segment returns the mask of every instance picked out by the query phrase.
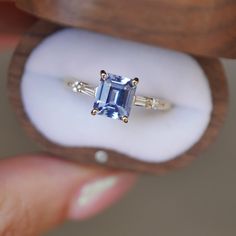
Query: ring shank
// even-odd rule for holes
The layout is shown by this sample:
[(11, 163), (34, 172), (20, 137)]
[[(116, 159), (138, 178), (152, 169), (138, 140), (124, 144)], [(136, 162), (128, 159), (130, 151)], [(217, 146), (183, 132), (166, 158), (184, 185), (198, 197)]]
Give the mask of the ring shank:
[(165, 111), (170, 109), (171, 107), (171, 103), (165, 100), (158, 98), (149, 97), (139, 96), (135, 96), (134, 103), (135, 106), (139, 106), (144, 107), (147, 109), (160, 110)]
[[(157, 110), (166, 111), (170, 109), (172, 105), (169, 101), (163, 99), (151, 97), (139, 96), (135, 96), (134, 99), (133, 105), (146, 108), (146, 109), (150, 109)], [(74, 80), (68, 80), (66, 81), (65, 81), (67, 86), (71, 88), (73, 92), (77, 93), (81, 93), (95, 98), (96, 94), (97, 87), (93, 87), (90, 85), (86, 83), (80, 81)]]

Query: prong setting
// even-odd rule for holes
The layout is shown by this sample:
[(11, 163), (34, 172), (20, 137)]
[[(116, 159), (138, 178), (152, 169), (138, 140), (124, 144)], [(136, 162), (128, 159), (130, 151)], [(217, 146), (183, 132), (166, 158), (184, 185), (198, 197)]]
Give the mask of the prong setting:
[(139, 79), (138, 78), (134, 78), (133, 80), (132, 78), (131, 84), (132, 82), (132, 86), (135, 86), (133, 87), (137, 86), (138, 82), (139, 84)]
[(102, 80), (106, 80), (107, 76), (107, 74), (105, 70), (101, 70), (100, 73), (100, 77)]
[(91, 111), (91, 115), (95, 116), (95, 114), (96, 116), (99, 110), (98, 109), (94, 109)]
[(128, 117), (127, 116), (123, 116), (122, 119), (122, 120), (124, 123), (128, 123)]

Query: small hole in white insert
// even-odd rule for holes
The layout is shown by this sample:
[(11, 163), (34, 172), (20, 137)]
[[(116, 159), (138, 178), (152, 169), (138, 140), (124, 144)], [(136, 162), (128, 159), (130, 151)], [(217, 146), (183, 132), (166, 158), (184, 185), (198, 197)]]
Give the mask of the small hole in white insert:
[(100, 163), (106, 163), (108, 160), (108, 156), (107, 152), (100, 150), (96, 152), (95, 155), (95, 160)]

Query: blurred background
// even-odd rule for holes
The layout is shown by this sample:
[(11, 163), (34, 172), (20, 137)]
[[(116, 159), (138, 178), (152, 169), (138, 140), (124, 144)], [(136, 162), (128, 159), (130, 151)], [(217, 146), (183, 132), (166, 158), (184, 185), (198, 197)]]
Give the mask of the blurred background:
[[(124, 198), (117, 204), (103, 213), (90, 220), (82, 222), (68, 222), (56, 230), (47, 234), (46, 236), (76, 235), (119, 236), (141, 236), (146, 235), (150, 236), (155, 235), (168, 236), (172, 235), (179, 236), (236, 236), (236, 189), (235, 185), (236, 175), (236, 95), (236, 61), (230, 60), (223, 60), (223, 62), (229, 82), (230, 98), (230, 105), (228, 115), (225, 123), (216, 142), (203, 154), (189, 166), (160, 177), (156, 176), (141, 176), (139, 181), (135, 188)], [(41, 150), (33, 141), (28, 138), (20, 127), (10, 106), (7, 97), (6, 84), (7, 70), (12, 53), (12, 51), (6, 51), (0, 55), (0, 157), (5, 158), (9, 156)]]

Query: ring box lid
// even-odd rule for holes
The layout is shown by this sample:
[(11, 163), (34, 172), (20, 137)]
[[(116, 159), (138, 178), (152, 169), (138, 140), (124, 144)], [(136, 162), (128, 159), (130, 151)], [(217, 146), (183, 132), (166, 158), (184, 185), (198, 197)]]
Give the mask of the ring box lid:
[(197, 55), (208, 57), (215, 57), (236, 58), (236, 1), (232, 0), (204, 0), (200, 1), (192, 0), (154, 0), (150, 1), (122, 0), (100, 0), (96, 1), (92, 0), (57, 0), (56, 3), (52, 0), (43, 0), (39, 1), (33, 0), (16, 0), (17, 7), (41, 18), (64, 25), (82, 28), (102, 33), (113, 36), (131, 40), (160, 46)]

